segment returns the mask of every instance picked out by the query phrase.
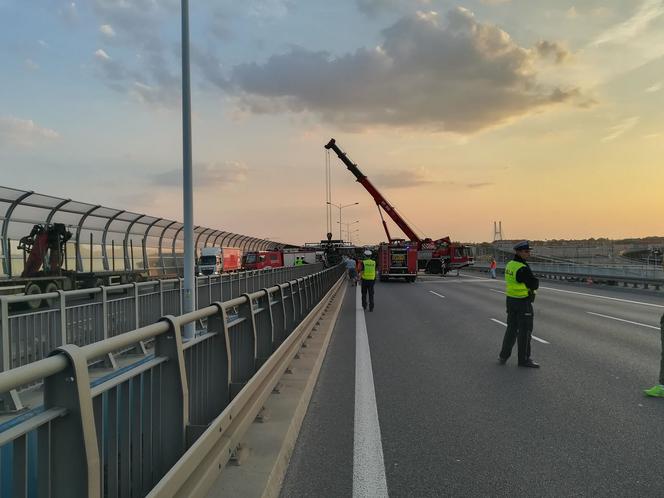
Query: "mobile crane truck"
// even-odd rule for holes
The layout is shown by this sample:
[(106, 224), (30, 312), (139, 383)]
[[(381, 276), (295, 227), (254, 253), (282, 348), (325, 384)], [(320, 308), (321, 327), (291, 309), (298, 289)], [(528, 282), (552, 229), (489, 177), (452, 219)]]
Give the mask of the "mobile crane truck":
[[(404, 249), (414, 246), (417, 253), (417, 262), (414, 272), (416, 276), (418, 268), (432, 274), (445, 274), (451, 270), (465, 267), (473, 264), (473, 258), (470, 254), (469, 248), (451, 241), (449, 236), (435, 240), (420, 237), (360, 170), (336, 144), (333, 137), (324, 147), (333, 150), (360, 184), (366, 189), (373, 198), (378, 208), (379, 213), (388, 241), (383, 250), (394, 253), (395, 249), (400, 253), (404, 253)], [(392, 237), (383, 216), (382, 211), (388, 214), (391, 218), (404, 233), (409, 241)], [(381, 250), (379, 246), (379, 270), (383, 259), (387, 262), (389, 258), (380, 256)], [(415, 278), (409, 265), (407, 280)], [(384, 268), (389, 272), (389, 267)]]

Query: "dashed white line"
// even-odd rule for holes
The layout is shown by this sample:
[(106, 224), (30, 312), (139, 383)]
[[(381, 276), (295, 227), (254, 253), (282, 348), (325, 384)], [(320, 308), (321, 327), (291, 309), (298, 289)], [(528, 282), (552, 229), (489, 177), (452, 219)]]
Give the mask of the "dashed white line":
[(627, 323), (636, 325), (657, 330), (660, 330), (660, 327), (650, 325), (632, 321), (598, 313), (587, 311), (587, 313), (592, 315), (601, 317)]
[(428, 291), (431, 293), (441, 298), (445, 298), (445, 296), (440, 294), (433, 291)]
[[(544, 344), (549, 344), (551, 343), (534, 335), (531, 335), (532, 339), (533, 339)], [(494, 318), (491, 318), (491, 320), (505, 327), (507, 327), (507, 324)]]
[(361, 306), (361, 293), (359, 285), (356, 289), (356, 345), (355, 388), (353, 474), (353, 498), (387, 498), (388, 494), (381, 437), (376, 401), (369, 344), (364, 311)]

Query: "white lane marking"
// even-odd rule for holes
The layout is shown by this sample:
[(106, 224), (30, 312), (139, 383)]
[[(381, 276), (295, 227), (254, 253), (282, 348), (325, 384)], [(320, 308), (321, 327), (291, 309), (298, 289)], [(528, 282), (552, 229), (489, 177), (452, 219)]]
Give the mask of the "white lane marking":
[(354, 498), (374, 497), (379, 498), (388, 497), (381, 435), (378, 417), (368, 337), (364, 312), (361, 305), (361, 291), (359, 285), (356, 289), (356, 349), (355, 382), (354, 435), (353, 494)]
[[(534, 335), (531, 335), (532, 339), (533, 339), (544, 344), (549, 344), (551, 343)], [(507, 327), (507, 324), (494, 318), (491, 318), (491, 320), (505, 327)]]
[(545, 287), (540, 287), (540, 289), (544, 289), (551, 290), (558, 292), (587, 296), (596, 298), (609, 300), (627, 303), (636, 304), (653, 307), (660, 308), (664, 308), (664, 305), (661, 305), (643, 302), (631, 300), (598, 295), (580, 292), (575, 291), (571, 291), (553, 288)]
[(431, 293), (441, 298), (445, 298), (445, 296), (440, 294), (433, 291), (428, 291)]
[(503, 292), (505, 291), (500, 291), (495, 289), (489, 289), (490, 291), (498, 293), (502, 295), (506, 294)]
[(619, 318), (593, 312), (587, 311), (587, 313), (592, 315), (601, 317), (618, 321), (623, 322), (640, 326), (650, 328), (657, 330), (660, 330), (660, 327), (650, 325)]

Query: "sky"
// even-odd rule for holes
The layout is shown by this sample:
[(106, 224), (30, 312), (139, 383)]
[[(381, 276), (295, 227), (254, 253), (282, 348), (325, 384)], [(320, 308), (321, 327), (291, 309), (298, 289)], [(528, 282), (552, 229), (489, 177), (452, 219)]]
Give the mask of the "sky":
[[(664, 0), (305, 0), (190, 0), (191, 59), (195, 224), (290, 243), (318, 241), (325, 235), (325, 145), (331, 137), (422, 236), (472, 242), (491, 241), (494, 221), (502, 221), (504, 238), (552, 239), (601, 237), (616, 238), (664, 235)], [(178, 220), (182, 219), (180, 5), (178, 0), (0, 0), (0, 185)], [(360, 203), (342, 210), (342, 223), (349, 222), (355, 243), (371, 244), (386, 239), (374, 201), (333, 153), (330, 160), (334, 204)], [(339, 210), (333, 209), (334, 232), (337, 237)]]

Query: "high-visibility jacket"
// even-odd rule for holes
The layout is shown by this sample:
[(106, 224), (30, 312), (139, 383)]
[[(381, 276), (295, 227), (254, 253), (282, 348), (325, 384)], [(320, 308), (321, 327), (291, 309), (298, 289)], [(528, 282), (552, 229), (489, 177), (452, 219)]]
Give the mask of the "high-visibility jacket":
[(295, 261), (294, 265), (296, 266), (300, 266), (304, 265), (304, 263), (303, 259), (297, 258)]
[(516, 298), (527, 298), (529, 295), (529, 290), (525, 283), (518, 282), (516, 279), (516, 275), (519, 269), (527, 266), (525, 264), (518, 261), (513, 260), (508, 262), (505, 269), (506, 296)]
[(363, 280), (376, 280), (376, 262), (371, 259), (366, 259), (362, 261), (363, 266), (362, 277)]

